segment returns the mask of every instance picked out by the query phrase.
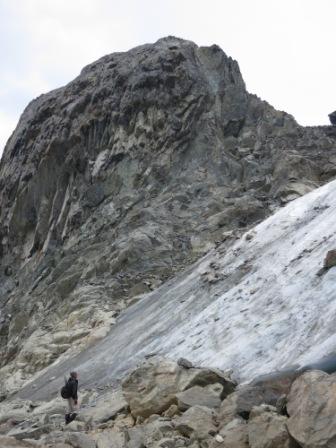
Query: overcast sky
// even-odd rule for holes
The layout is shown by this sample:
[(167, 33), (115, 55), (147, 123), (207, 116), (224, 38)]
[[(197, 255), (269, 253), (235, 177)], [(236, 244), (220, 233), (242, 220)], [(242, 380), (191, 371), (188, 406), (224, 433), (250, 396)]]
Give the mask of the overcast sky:
[(291, 113), (300, 124), (311, 125), (328, 124), (328, 114), (336, 109), (336, 60), (335, 55), (336, 33), (336, 0), (0, 0), (0, 152), (17, 123), (19, 116), (29, 101), (40, 94), (67, 83), (79, 73), (82, 67), (107, 53), (126, 50), (142, 43), (153, 42), (166, 35), (173, 35), (191, 40), (200, 45), (218, 44), (229, 55), (238, 61), (248, 89), (277, 108)]

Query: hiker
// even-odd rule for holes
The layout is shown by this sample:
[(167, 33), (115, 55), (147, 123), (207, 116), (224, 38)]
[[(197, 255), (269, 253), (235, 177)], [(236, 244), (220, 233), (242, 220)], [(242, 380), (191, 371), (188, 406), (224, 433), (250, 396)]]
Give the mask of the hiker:
[(68, 380), (65, 379), (65, 384), (61, 390), (61, 397), (68, 400), (68, 413), (65, 414), (65, 423), (67, 424), (74, 420), (78, 414), (74, 411), (78, 411), (78, 372), (72, 371)]

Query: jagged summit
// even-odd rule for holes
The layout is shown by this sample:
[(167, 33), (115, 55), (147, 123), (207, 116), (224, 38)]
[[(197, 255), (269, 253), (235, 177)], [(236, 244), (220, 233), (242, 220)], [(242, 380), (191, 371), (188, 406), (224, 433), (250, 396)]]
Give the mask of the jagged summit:
[(216, 46), (202, 47), (181, 39), (169, 37), (125, 52), (108, 55), (84, 68), (79, 76), (67, 85), (37, 98), (27, 107), (6, 146), (0, 166), (0, 355), (2, 388), (9, 389), (17, 388), (34, 374), (60, 358), (69, 356), (70, 341), (76, 341), (75, 351), (79, 351), (104, 337), (123, 311), (145, 294), (172, 278), (220, 243), (230, 246), (235, 237), (265, 218), (277, 208), (334, 178), (336, 158), (336, 136), (326, 128), (302, 128), (287, 114), (276, 110), (247, 91), (237, 63)]

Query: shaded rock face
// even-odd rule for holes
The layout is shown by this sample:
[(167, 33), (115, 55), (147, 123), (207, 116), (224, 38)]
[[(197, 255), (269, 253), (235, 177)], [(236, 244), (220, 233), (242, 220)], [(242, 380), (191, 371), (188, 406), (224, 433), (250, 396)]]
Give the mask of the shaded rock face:
[(126, 52), (109, 55), (84, 68), (80, 76), (66, 86), (39, 97), (26, 108), (16, 129), (7, 144), (0, 166), (0, 350), (2, 387), (9, 390), (17, 387), (33, 373), (68, 353), (74, 340), (78, 351), (104, 337), (120, 312), (142, 294), (152, 290), (202, 255), (217, 242), (224, 241), (231, 229), (243, 229), (261, 220), (279, 205), (303, 194), (335, 176), (336, 132), (332, 127), (302, 128), (287, 114), (276, 110), (255, 96), (247, 93), (238, 65), (217, 46), (205, 48), (186, 41), (170, 37)]

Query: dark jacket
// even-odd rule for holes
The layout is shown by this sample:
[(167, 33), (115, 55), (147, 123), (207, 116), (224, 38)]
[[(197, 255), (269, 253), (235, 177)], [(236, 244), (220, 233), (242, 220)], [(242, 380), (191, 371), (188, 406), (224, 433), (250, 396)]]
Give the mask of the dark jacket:
[(70, 377), (68, 381), (67, 382), (67, 388), (71, 394), (70, 397), (71, 398), (75, 399), (73, 400), (78, 400), (78, 394), (77, 396), (78, 386), (78, 380), (74, 378)]

